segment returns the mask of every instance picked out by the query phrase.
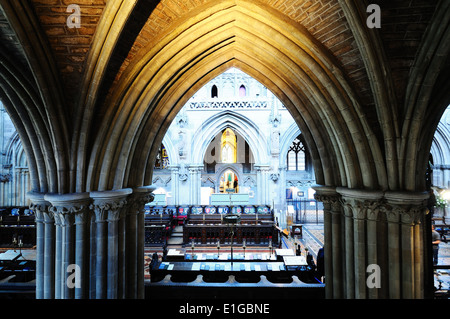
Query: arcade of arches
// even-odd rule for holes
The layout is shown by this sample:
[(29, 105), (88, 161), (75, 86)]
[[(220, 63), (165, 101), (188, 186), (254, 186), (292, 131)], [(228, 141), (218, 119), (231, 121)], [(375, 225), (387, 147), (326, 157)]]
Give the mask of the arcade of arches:
[[(18, 1), (2, 0), (0, 4), (0, 98), (18, 133), (28, 163), (30, 191), (27, 195), (36, 214), (37, 236), (37, 263), (36, 294), (38, 298), (144, 298), (143, 257), (143, 207), (152, 197), (155, 161), (166, 133), (183, 107), (198, 90), (231, 67), (241, 70), (269, 89), (287, 109), (296, 123), (308, 150), (315, 176), (315, 196), (324, 206), (326, 297), (332, 298), (427, 298), (430, 278), (429, 217), (427, 206), (430, 192), (426, 177), (431, 145), (439, 122), (450, 101), (449, 61), (450, 39), (450, 2), (443, 0), (418, 1), (273, 0), (194, 0), (186, 1), (114, 0), (69, 1), (80, 6), (80, 26), (72, 29), (67, 23), (67, 1), (43, 0)], [(74, 263), (82, 267), (81, 287), (74, 290), (63, 285), (68, 274), (60, 270)], [(368, 289), (366, 285), (367, 267), (370, 263), (381, 267), (381, 289)], [(369, 28), (366, 22), (368, 3), (378, 4), (381, 10), (381, 28)], [(232, 160), (230, 144), (224, 143), (227, 159)], [(239, 87), (238, 96), (245, 97), (248, 87)], [(220, 89), (216, 87), (209, 92), (220, 97)]]

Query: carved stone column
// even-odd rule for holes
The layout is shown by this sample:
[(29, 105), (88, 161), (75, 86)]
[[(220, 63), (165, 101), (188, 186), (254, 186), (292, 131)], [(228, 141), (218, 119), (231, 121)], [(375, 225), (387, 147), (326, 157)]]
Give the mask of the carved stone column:
[(128, 195), (132, 193), (132, 189), (121, 189), (123, 190), (103, 191), (99, 191), (91, 192), (90, 195), (93, 200), (92, 208), (94, 209), (96, 226), (96, 263), (95, 267), (96, 275), (96, 286), (95, 291), (97, 299), (103, 299), (108, 298), (112, 299), (118, 297), (118, 271), (119, 267), (118, 254), (119, 239), (118, 232), (118, 222), (120, 215), (120, 211), (127, 202)]
[[(40, 193), (28, 193), (28, 197), (31, 201), (30, 205), (30, 209), (34, 212), (35, 216), (36, 228), (36, 299), (42, 299), (52, 297), (47, 294), (46, 295), (44, 286), (46, 281), (45, 280), (45, 262), (46, 264), (45, 255), (45, 247), (46, 232), (45, 215), (48, 214), (48, 210), (50, 206), (50, 203), (44, 199), (44, 194)], [(46, 262), (51, 263), (51, 260)]]
[(55, 298), (55, 221), (53, 212), (49, 211), (44, 213), (45, 242), (44, 253), (44, 299), (51, 299)]
[(179, 166), (177, 165), (171, 165), (167, 168), (170, 170), (171, 174), (171, 185), (172, 201), (173, 199), (172, 205), (176, 206), (180, 204), (179, 193), (179, 186), (180, 188), (179, 182), (180, 184), (179, 177)]
[(324, 207), (323, 211), (324, 215), (324, 245), (325, 281), (325, 294), (327, 299), (334, 298), (334, 287), (335, 279), (334, 281), (333, 260), (333, 240), (332, 217), (332, 201), (337, 199), (336, 189), (332, 187), (318, 186), (312, 187), (316, 192), (314, 196), (317, 201), (323, 202)]
[(401, 299), (401, 271), (400, 266), (401, 266), (400, 231), (400, 225), (401, 207), (397, 206), (395, 207), (390, 207), (385, 209), (386, 216), (388, 225), (388, 265), (389, 295), (389, 299)]
[[(366, 281), (367, 277), (367, 265), (374, 263), (378, 264), (379, 250), (377, 244), (384, 234), (378, 233), (379, 225), (377, 212), (379, 206), (382, 202), (383, 192), (358, 190), (343, 188), (337, 188), (337, 190), (342, 196), (343, 204), (347, 206), (346, 211), (346, 217), (352, 215), (353, 221), (353, 229), (347, 225), (346, 229), (353, 231), (353, 243), (347, 245), (346, 254), (352, 254), (353, 258), (348, 258), (348, 262), (353, 259), (353, 265), (354, 281), (347, 280), (346, 289), (350, 291), (349, 295), (353, 295), (352, 282), (354, 282), (354, 298), (360, 299), (371, 298), (376, 298), (378, 291), (368, 290)], [(346, 241), (352, 234), (346, 234)], [(346, 273), (348, 274), (353, 270), (348, 268)], [(346, 220), (346, 224), (352, 221)], [(351, 215), (348, 211), (351, 210)]]
[(354, 256), (354, 238), (353, 207), (352, 209), (353, 203), (349, 203), (348, 200), (343, 200), (344, 222), (344, 237), (345, 267), (345, 271), (344, 294), (344, 298), (353, 299), (355, 296), (354, 281), (355, 283)]
[[(76, 296), (79, 298), (85, 298), (87, 289), (86, 285), (88, 273), (85, 268), (87, 253), (84, 248), (86, 244), (85, 231), (85, 224), (79, 222), (80, 219), (84, 219), (86, 214), (89, 214), (89, 207), (90, 199), (88, 193), (74, 193), (72, 194), (47, 194), (44, 198), (51, 203), (52, 207), (50, 209), (53, 213), (55, 217), (55, 223), (57, 227), (56, 247), (55, 286), (55, 297), (63, 299), (72, 299)], [(77, 270), (81, 272), (77, 282), (70, 286), (68, 280), (71, 273), (69, 269), (70, 264), (78, 266)], [(76, 232), (75, 222), (76, 218), (78, 220), (78, 229)], [(77, 250), (77, 259), (75, 256), (75, 250)]]
[(201, 191), (200, 193), (201, 185), (201, 170), (203, 169), (203, 165), (198, 164), (194, 164), (194, 165), (189, 166), (190, 180), (190, 190), (189, 188), (190, 196), (190, 204), (195, 205), (199, 205), (201, 201)]
[(399, 272), (401, 282), (394, 281), (390, 290), (393, 298), (398, 298), (401, 291), (401, 298), (411, 299), (414, 298), (423, 298), (424, 294), (424, 269), (425, 261), (423, 256), (424, 244), (423, 228), (425, 215), (427, 211), (426, 204), (429, 194), (425, 193), (387, 192), (385, 195), (387, 202), (386, 208), (392, 224), (391, 228), (394, 228), (394, 221), (400, 224), (395, 230), (399, 238), (392, 238), (390, 245), (390, 257), (389, 265), (395, 273)]
[(146, 187), (139, 187), (133, 189), (133, 193), (130, 197), (130, 210), (137, 212), (137, 243), (136, 252), (137, 256), (136, 269), (136, 293), (135, 297), (138, 299), (144, 299), (145, 295), (144, 278), (144, 257), (145, 249), (144, 245), (145, 237), (145, 205), (153, 201), (154, 199), (154, 194), (152, 193), (156, 188), (152, 186), (148, 186)]

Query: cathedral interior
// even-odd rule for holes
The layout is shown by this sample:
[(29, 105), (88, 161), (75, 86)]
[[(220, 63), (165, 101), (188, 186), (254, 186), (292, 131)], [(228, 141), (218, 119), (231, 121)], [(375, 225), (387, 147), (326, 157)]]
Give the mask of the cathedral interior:
[(311, 299), (449, 299), (450, 248), (447, 242), (450, 220), (450, 59), (450, 2), (446, 0), (90, 0), (0, 0), (0, 127), (1, 135), (0, 200), (0, 295), (13, 299), (106, 299), (217, 298), (221, 297)]

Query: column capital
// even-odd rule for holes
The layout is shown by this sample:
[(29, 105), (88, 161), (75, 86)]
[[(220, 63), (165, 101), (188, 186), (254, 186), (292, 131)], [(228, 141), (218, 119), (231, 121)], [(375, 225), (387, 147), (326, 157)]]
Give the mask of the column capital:
[(314, 198), (318, 201), (322, 202), (324, 206), (324, 209), (329, 212), (336, 212), (340, 211), (340, 195), (336, 192), (336, 188), (334, 187), (324, 186), (318, 185), (314, 185), (312, 188), (316, 191), (314, 195)]
[(267, 164), (254, 164), (254, 169), (258, 172), (269, 172), (271, 169), (271, 165)]
[(130, 203), (133, 208), (136, 212), (140, 210), (146, 204), (153, 201), (155, 196), (154, 196), (153, 192), (156, 188), (156, 187), (152, 185), (150, 186), (146, 186), (133, 188), (133, 193), (130, 197)]
[(427, 202), (430, 195), (428, 192), (386, 192), (385, 195), (386, 202), (385, 209), (388, 221), (392, 222), (412, 225), (421, 222), (422, 218), (426, 213), (427, 207)]
[(342, 197), (352, 199), (357, 199), (363, 201), (378, 201), (382, 199), (384, 195), (384, 191), (371, 190), (357, 189), (353, 189), (341, 187), (337, 187), (336, 190)]
[(127, 204), (128, 197), (133, 191), (130, 187), (125, 189), (105, 191), (94, 191), (90, 192), (90, 196), (93, 201), (91, 207), (94, 211), (97, 222), (104, 222), (108, 220), (117, 220), (119, 217), (120, 209)]
[(389, 191), (384, 194), (385, 198), (389, 204), (398, 205), (410, 205), (417, 206), (426, 205), (427, 201), (430, 196), (429, 192), (397, 192)]
[(45, 213), (48, 213), (51, 205), (51, 203), (44, 199), (45, 194), (43, 193), (29, 192), (28, 191), (27, 196), (30, 201), (30, 203), (29, 208), (34, 212), (35, 216), (36, 222), (44, 222), (45, 220)]
[(45, 197), (45, 193), (32, 192), (28, 192), (27, 195), (27, 197), (30, 201), (31, 202), (30, 207), (32, 210), (31, 206), (32, 206), (36, 209), (44, 210), (48, 209), (49, 206), (51, 206), (51, 203), (47, 200), (43, 197)]
[(91, 200), (88, 193), (70, 193), (66, 194), (46, 194), (43, 198), (53, 205), (48, 210), (53, 213), (56, 222), (62, 225), (71, 225), (75, 222), (76, 216), (83, 215), (83, 212), (88, 211)]
[(180, 165), (170, 165), (166, 168), (169, 170), (173, 172), (178, 172), (179, 168), (180, 170)]
[[(343, 204), (350, 208), (352, 216), (356, 219), (366, 219), (375, 221), (378, 220), (379, 212), (381, 208), (384, 201), (384, 192), (380, 191), (372, 190), (348, 189), (350, 188), (337, 187), (337, 192), (342, 195), (342, 200)], [(349, 217), (349, 212), (347, 209), (346, 213)]]
[(54, 213), (60, 213), (64, 214), (73, 213), (75, 214), (88, 208), (91, 201), (90, 196), (89, 198), (89, 193), (69, 193), (67, 194), (47, 194), (43, 197), (53, 206), (49, 209)]

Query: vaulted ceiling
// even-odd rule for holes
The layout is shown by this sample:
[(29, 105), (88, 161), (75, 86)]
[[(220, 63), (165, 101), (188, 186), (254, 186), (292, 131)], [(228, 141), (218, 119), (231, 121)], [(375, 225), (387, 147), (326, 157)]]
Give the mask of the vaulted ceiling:
[[(24, 1), (0, 0), (0, 56), (2, 80), (0, 96), (6, 104), (15, 104), (7, 109), (12, 115), (15, 124), (22, 120), (25, 126), (17, 130), (27, 132), (29, 148), (36, 158), (46, 158), (45, 168), (53, 170), (55, 175), (47, 173), (45, 178), (54, 182), (42, 182), (43, 174), (36, 173), (34, 185), (42, 191), (85, 191), (89, 166), (105, 159), (100, 155), (108, 150), (102, 149), (92, 156), (96, 139), (113, 134), (101, 135), (101, 123), (116, 101), (118, 92), (131, 92), (130, 88), (124, 89), (138, 70), (145, 70), (143, 63), (154, 63), (149, 54), (156, 56), (164, 53), (163, 45), (172, 45), (168, 39), (192, 37), (194, 42), (196, 26), (201, 29), (201, 23), (214, 15), (220, 20), (220, 10), (226, 13), (229, 7), (242, 4), (243, 9), (235, 14), (242, 18), (241, 24), (246, 24), (244, 16), (253, 17), (249, 12), (252, 2), (262, 24), (267, 16), (280, 17), (280, 21), (300, 32), (312, 43), (304, 50), (311, 50), (311, 56), (321, 56), (318, 66), (328, 62), (326, 69), (339, 75), (335, 79), (345, 79), (345, 84), (341, 84), (351, 102), (359, 105), (356, 117), (363, 118), (381, 149), (385, 162), (393, 161), (393, 153), (404, 161), (407, 152), (405, 142), (393, 145), (386, 141), (399, 140), (408, 133), (408, 127), (417, 123), (407, 124), (396, 119), (409, 119), (419, 111), (410, 107), (419, 99), (434, 99), (435, 109), (423, 113), (419, 118), (429, 120), (434, 130), (449, 98), (448, 89), (448, 45), (442, 44), (447, 37), (449, 7), (444, 1), (434, 0), (359, 1), (337, 0), (267, 0), (245, 1), (187, 0), (183, 1), (169, 0), (34, 0)], [(381, 11), (381, 29), (369, 29), (365, 23), (369, 14), (366, 10), (369, 3), (379, 4)], [(66, 20), (73, 12), (66, 12), (69, 4), (78, 4), (81, 10), (81, 27), (69, 28)], [(39, 127), (47, 127), (46, 134), (31, 132), (26, 123)], [(403, 186), (398, 178), (381, 187), (395, 189)], [(14, 94), (8, 90), (10, 86), (17, 87), (17, 82), (27, 94), (25, 99), (17, 88)], [(422, 97), (418, 87), (429, 84), (433, 89)], [(41, 144), (48, 140), (49, 148), (36, 149), (35, 143)], [(396, 175), (394, 166), (388, 166), (386, 175)], [(107, 181), (103, 187), (117, 187), (116, 182)], [(311, 67), (309, 77), (321, 76)], [(266, 82), (270, 89), (275, 90), (267, 77)], [(43, 165), (36, 160), (36, 172)], [(25, 111), (20, 109), (18, 100), (25, 105)], [(35, 113), (27, 100), (34, 101)], [(437, 78), (429, 79), (431, 69)], [(185, 33), (184, 26), (189, 26), (191, 33)], [(216, 24), (217, 31), (227, 26)], [(80, 159), (79, 148), (86, 150)], [(299, 123), (306, 120), (297, 114)], [(265, 48), (262, 41), (257, 48)], [(125, 93), (119, 99), (128, 99)], [(34, 120), (39, 114), (41, 121)], [(83, 134), (91, 137), (79, 138)], [(92, 187), (98, 187), (98, 180)], [(311, 132), (311, 140), (316, 139)], [(409, 166), (405, 161), (402, 167)], [(321, 152), (318, 144), (317, 153)]]

